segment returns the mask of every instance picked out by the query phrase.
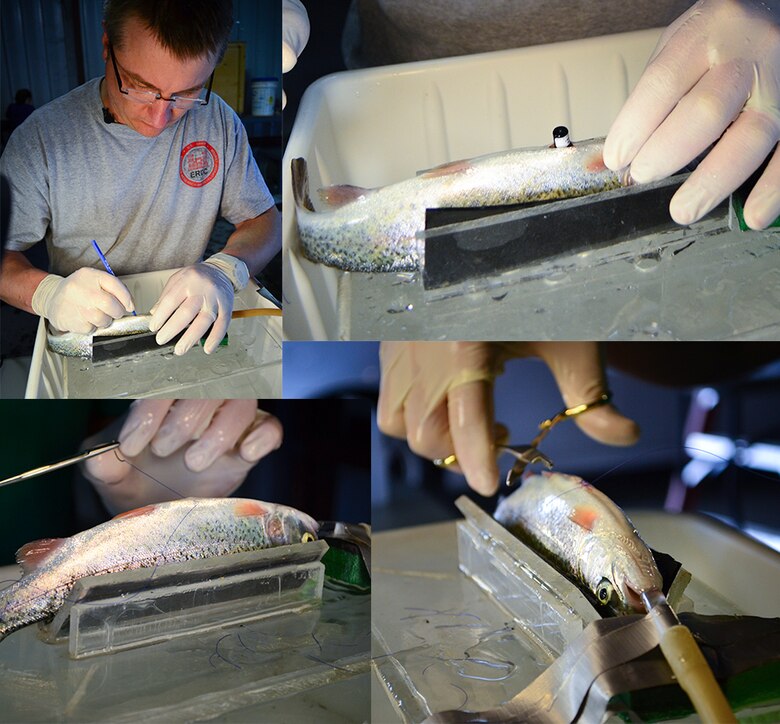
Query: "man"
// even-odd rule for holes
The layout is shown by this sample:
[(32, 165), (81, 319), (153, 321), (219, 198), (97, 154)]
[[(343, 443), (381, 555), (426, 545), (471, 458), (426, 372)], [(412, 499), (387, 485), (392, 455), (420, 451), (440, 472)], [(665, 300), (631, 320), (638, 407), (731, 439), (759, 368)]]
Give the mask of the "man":
[[(107, 0), (102, 41), (106, 76), (94, 79), (38, 110), (12, 136), (2, 157), (2, 172), (10, 180), (13, 203), (7, 247), (0, 276), (0, 299), (46, 318), (56, 330), (87, 333), (135, 310), (128, 288), (104, 269), (91, 242), (95, 239), (116, 275), (181, 267), (169, 280), (152, 310), (151, 329), (160, 345), (186, 330), (174, 349), (177, 355), (186, 352), (214, 323), (203, 347), (208, 354), (218, 346), (229, 324), (234, 294), (281, 249), (280, 216), (252, 157), (243, 127), (234, 112), (210, 90), (212, 75), (225, 50), (232, 24), (231, 0)], [(223, 251), (201, 262), (214, 221), (220, 215), (236, 226)], [(33, 267), (21, 253), (42, 239), (46, 240), (52, 274)]]

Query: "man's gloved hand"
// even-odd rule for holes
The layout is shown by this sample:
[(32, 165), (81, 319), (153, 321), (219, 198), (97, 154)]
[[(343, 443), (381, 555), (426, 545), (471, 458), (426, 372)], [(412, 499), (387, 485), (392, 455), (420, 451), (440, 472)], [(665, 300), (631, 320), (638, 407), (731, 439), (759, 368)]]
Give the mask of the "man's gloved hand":
[(176, 355), (181, 355), (197, 343), (213, 323), (213, 327), (204, 344), (204, 350), (208, 355), (215, 350), (227, 332), (233, 307), (234, 293), (247, 285), (249, 276), (246, 265), (241, 260), (222, 252), (203, 262), (182, 269), (172, 275), (166, 284), (159, 298), (151, 310), (150, 331), (155, 332), (157, 344), (164, 344), (187, 328), (173, 350)]
[[(181, 496), (220, 497), (229, 495), (243, 482), (250, 469), (263, 457), (280, 446), (282, 439), (282, 426), (277, 418), (258, 409), (256, 400), (139, 400), (134, 403), (127, 417), (111, 427), (122, 426), (117, 437), (121, 444), (119, 449), (94, 457), (82, 463), (85, 475), (93, 484), (109, 510), (114, 513), (157, 502), (175, 499)], [(83, 442), (86, 448), (117, 434), (109, 429)]]
[[(538, 356), (544, 360), (554, 376), (566, 406), (593, 401), (607, 390), (597, 343), (571, 343), (384, 342), (380, 347), (381, 379), (378, 413), (378, 428), (388, 435), (406, 439), (414, 452), (429, 459), (442, 458), (454, 453), (470, 487), (485, 496), (494, 493), (499, 486), (495, 442), (506, 439), (506, 428), (494, 423), (493, 402), (493, 379), (502, 372), (505, 361), (515, 357)], [(610, 445), (630, 445), (637, 440), (640, 431), (634, 422), (618, 413), (612, 405), (604, 405), (575, 418), (576, 424), (593, 439)]]
[[(309, 38), (310, 26), (307, 12), (300, 0), (283, 0), (282, 47), (282, 73), (286, 73), (294, 67)], [(286, 97), (283, 92), (282, 108), (286, 105)]]
[[(605, 143), (604, 162), (613, 171), (629, 166), (633, 180), (644, 183), (663, 178), (678, 170), (716, 144), (669, 203), (671, 216), (679, 224), (689, 224), (702, 217), (742, 183), (760, 166), (780, 138), (780, 2), (755, 0), (700, 0), (665, 31), (642, 77), (613, 124)], [(780, 213), (780, 149), (776, 149), (768, 166), (748, 198), (744, 210), (745, 221), (752, 229), (766, 228)]]
[(62, 332), (72, 332), (88, 334), (99, 328), (108, 326), (114, 319), (118, 319), (135, 310), (129, 290), (119, 279), (104, 271), (86, 267), (77, 270), (67, 277), (50, 274), (43, 279), (35, 290), (31, 302), (34, 313), (49, 320), (51, 326)]

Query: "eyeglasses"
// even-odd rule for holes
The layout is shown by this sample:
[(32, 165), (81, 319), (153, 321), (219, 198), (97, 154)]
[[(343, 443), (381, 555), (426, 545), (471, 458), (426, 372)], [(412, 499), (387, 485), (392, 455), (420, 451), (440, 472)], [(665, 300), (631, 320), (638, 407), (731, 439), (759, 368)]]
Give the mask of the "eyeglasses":
[(120, 93), (137, 102), (149, 105), (158, 100), (162, 100), (171, 103), (172, 108), (187, 110), (197, 107), (208, 105), (214, 76), (214, 71), (210, 76), (206, 92), (205, 99), (201, 97), (203, 93), (203, 87), (195, 96), (175, 95), (165, 99), (159, 92), (123, 87), (118, 68), (114, 55), (113, 48), (110, 43), (108, 48)]

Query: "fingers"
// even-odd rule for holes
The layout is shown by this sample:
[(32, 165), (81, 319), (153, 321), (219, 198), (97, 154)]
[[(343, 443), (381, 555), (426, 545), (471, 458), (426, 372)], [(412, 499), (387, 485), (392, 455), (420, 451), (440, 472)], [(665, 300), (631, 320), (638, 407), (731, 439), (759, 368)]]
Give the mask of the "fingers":
[(142, 400), (134, 403), (126, 421), (119, 435), (120, 451), (125, 457), (137, 457), (148, 447), (159, 457), (167, 457), (188, 442), (199, 437), (207, 428), (222, 400)]
[(465, 476), (470, 487), (480, 494), (487, 496), (494, 494), (498, 488), (498, 468), (496, 458), (493, 415), (493, 384), (486, 382), (474, 382), (451, 389), (448, 400), (449, 426), (453, 449), (457, 457), (459, 467)]
[[(734, 189), (740, 186), (763, 161), (777, 141), (777, 130), (772, 120), (758, 112), (747, 110), (741, 114), (675, 195), (670, 203), (670, 212), (673, 219), (679, 224), (690, 224), (702, 217), (718, 204)], [(764, 212), (772, 212), (771, 197), (777, 195), (777, 188), (762, 186), (759, 190), (759, 201), (763, 192), (771, 200)]]
[(209, 422), (205, 431), (185, 452), (184, 459), (186, 466), (194, 472), (200, 472), (211, 466), (219, 457), (233, 449), (255, 419), (257, 410), (257, 404), (255, 400), (234, 399), (225, 401), (215, 411)]
[(117, 455), (115, 450), (110, 451), (87, 459), (83, 463), (86, 474), (96, 485), (113, 485), (122, 482), (128, 474), (132, 470), (131, 466)]
[[(163, 326), (180, 306), (187, 299), (187, 295), (183, 287), (177, 283), (182, 271), (179, 271), (170, 278), (163, 289), (157, 301), (150, 311), (151, 313), (151, 318), (149, 327), (151, 332), (158, 332), (157, 339), (158, 344), (163, 344), (169, 340), (173, 335), (170, 336), (158, 334)], [(191, 318), (194, 318), (194, 313)]]
[(120, 443), (120, 452), (125, 457), (134, 457), (140, 454), (153, 439), (174, 401), (175, 400), (139, 400), (133, 403), (118, 437)]
[(202, 264), (180, 270), (169, 279), (158, 300), (151, 310), (150, 331), (155, 332), (157, 344), (165, 344), (186, 329), (174, 348), (175, 355), (182, 355), (193, 346), (211, 329), (204, 344), (204, 350), (208, 355), (217, 348), (224, 337), (230, 324), (233, 301), (233, 291), (229, 281), (223, 273), (207, 264)]
[(472, 488), (485, 495), (493, 494), (498, 484), (498, 472), (495, 458), (492, 386), (494, 359), (490, 345), (473, 343), (424, 343), (388, 342), (380, 346), (382, 373), (378, 411), (378, 425), (385, 434), (407, 439), (411, 451), (429, 459), (444, 458), (454, 453), (458, 460), (458, 468), (463, 472)]
[(167, 457), (191, 441), (200, 438), (208, 429), (217, 410), (224, 401), (211, 399), (204, 400), (198, 399), (191, 400), (178, 400), (171, 406), (157, 432), (150, 442), (150, 448), (158, 457)]
[(193, 442), (184, 452), (184, 463), (191, 472), (200, 472), (208, 468), (223, 455), (234, 450), (240, 443), (239, 452), (244, 461), (254, 463), (270, 451), (279, 447), (282, 440), (282, 423), (267, 413), (259, 413), (255, 400), (236, 399), (232, 400), (146, 400), (135, 402), (119, 435), (121, 453), (131, 458), (140, 455), (147, 447), (158, 457), (167, 457)]
[(38, 311), (49, 319), (54, 327), (63, 331), (71, 331), (83, 334), (89, 334), (99, 327), (104, 327), (133, 309), (134, 305), (129, 291), (120, 280), (104, 271), (85, 267), (74, 272), (66, 278), (56, 277), (51, 275), (45, 279), (35, 291), (40, 303)]
[[(183, 301), (167, 319), (157, 333), (156, 340), (158, 344), (165, 344), (185, 329), (188, 330), (177, 343), (174, 351), (178, 354), (182, 354), (201, 338), (201, 333), (205, 331), (214, 319), (214, 315), (208, 311), (202, 312), (202, 299), (193, 297)], [(159, 314), (161, 309), (167, 310), (168, 306), (162, 304), (154, 314)], [(194, 329), (188, 328), (195, 319), (199, 320)]]
[(645, 143), (683, 97), (707, 71), (706, 54), (703, 50), (701, 41), (682, 38), (676, 33), (648, 66), (614, 122), (607, 136), (603, 153), (605, 166), (613, 170), (619, 170), (628, 166)]
[(745, 204), (744, 211), (744, 219), (749, 227), (757, 230), (764, 229), (780, 216), (780, 145), (775, 150), (765, 170), (751, 192)]
[[(595, 342), (564, 342), (560, 343), (536, 343), (535, 350), (546, 363), (552, 372), (567, 407), (594, 401), (607, 391), (604, 369), (598, 346)], [(620, 414), (611, 403), (593, 409), (575, 417), (574, 420), (583, 432), (596, 441), (606, 444), (622, 446), (635, 443), (639, 436), (639, 427), (634, 421)]]
[[(213, 323), (212, 329), (204, 343), (204, 350), (206, 354), (211, 354), (219, 345), (226, 334), (231, 320), (231, 315), (232, 309), (225, 309), (220, 306), (216, 319)], [(199, 334), (203, 335), (207, 331), (208, 326)], [(197, 343), (197, 338), (193, 343)], [(186, 349), (179, 353), (182, 354)]]
[(377, 423), (380, 430), (385, 434), (398, 438), (404, 438), (406, 434), (406, 425), (404, 417), (404, 402), (407, 398), (413, 381), (411, 369), (411, 353), (410, 342), (381, 342), (379, 352), (380, 358), (381, 374), (377, 416)]
[[(103, 303), (109, 305), (110, 309), (100, 304), (101, 309), (115, 318), (119, 318), (126, 313), (132, 313), (135, 309), (131, 294), (127, 287), (116, 277), (107, 273), (101, 273), (99, 280), (99, 287), (111, 296)], [(123, 308), (118, 308), (117, 303)]]
[(107, 327), (114, 319), (119, 319), (132, 311), (134, 306), (129, 291), (122, 282), (108, 273), (97, 270), (89, 270), (95, 272), (96, 277), (90, 284), (94, 284), (90, 293), (83, 289), (77, 297), (77, 304), (82, 319), (96, 328)]
[(283, 430), (281, 422), (274, 416), (261, 410), (256, 410), (254, 422), (239, 447), (239, 453), (242, 459), (250, 463), (255, 463), (268, 454), (281, 446), (283, 439)]
[(638, 183), (647, 183), (669, 176), (697, 157), (718, 139), (739, 113), (748, 97), (753, 80), (752, 68), (746, 63), (733, 63), (725, 66), (717, 66), (705, 75), (693, 89), (682, 98), (671, 113), (638, 151), (630, 166), (631, 177)]

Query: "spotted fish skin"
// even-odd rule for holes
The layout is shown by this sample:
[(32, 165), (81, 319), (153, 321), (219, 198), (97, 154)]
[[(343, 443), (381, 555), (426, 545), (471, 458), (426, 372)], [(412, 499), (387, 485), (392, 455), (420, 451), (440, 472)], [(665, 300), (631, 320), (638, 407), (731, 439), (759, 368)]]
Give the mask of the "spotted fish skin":
[(128, 315), (112, 321), (107, 327), (99, 328), (89, 334), (85, 334), (73, 332), (55, 333), (48, 331), (47, 336), (47, 346), (51, 351), (64, 356), (73, 357), (80, 357), (88, 359), (92, 357), (93, 343), (93, 337), (113, 337), (149, 333), (149, 325), (153, 315), (146, 314), (142, 315)]
[(373, 272), (411, 271), (419, 269), (424, 243), (415, 235), (424, 230), (426, 208), (494, 206), (575, 197), (616, 188), (631, 183), (627, 173), (608, 170), (602, 161), (604, 139), (593, 139), (565, 148), (537, 148), (513, 150), (445, 164), (407, 180), (376, 189), (345, 186), (322, 189), (319, 194), (335, 208), (316, 212), (308, 194), (308, 178), (305, 159), (292, 160), (292, 178), (301, 250), (310, 260), (350, 271)]
[(597, 592), (605, 579), (610, 583), (618, 599), (617, 609), (623, 612), (644, 611), (639, 594), (652, 589), (661, 590), (662, 580), (651, 551), (640, 537), (625, 514), (611, 499), (579, 477), (557, 473), (544, 473), (528, 477), (519, 488), (499, 504), (494, 517), (506, 527), (530, 539), (567, 568), (568, 573), (581, 581), (599, 598)]
[(16, 555), (26, 575), (0, 593), (0, 640), (10, 633), (30, 623), (51, 617), (64, 603), (76, 580), (89, 576), (248, 551), (301, 542), (306, 533), (315, 536), (318, 525), (311, 517), (293, 508), (249, 499), (227, 498), (188, 498), (149, 506), (124, 513), (104, 523), (68, 538), (38, 541), (25, 545)]

